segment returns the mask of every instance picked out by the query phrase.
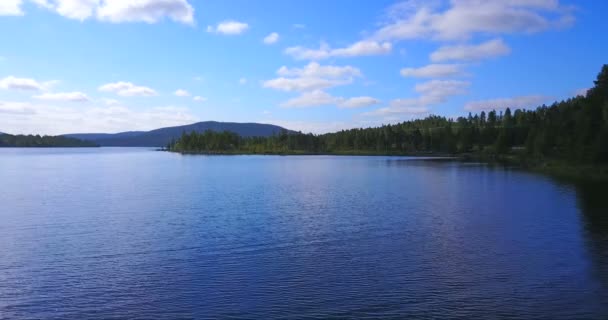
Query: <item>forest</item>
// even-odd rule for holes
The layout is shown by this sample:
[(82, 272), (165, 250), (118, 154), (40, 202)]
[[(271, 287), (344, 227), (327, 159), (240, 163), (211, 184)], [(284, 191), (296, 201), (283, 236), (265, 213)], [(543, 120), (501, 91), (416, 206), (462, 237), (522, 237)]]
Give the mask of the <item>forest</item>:
[(61, 136), (51, 136), (29, 135), (20, 135), (0, 134), (0, 147), (97, 147), (98, 145), (92, 142)]
[(270, 137), (242, 137), (230, 132), (223, 132), (185, 133), (167, 146), (168, 150), (182, 153), (233, 154), (341, 154), (406, 155), (438, 154), (445, 155), (468, 155), (488, 157), (508, 157), (530, 162), (552, 159), (569, 163), (604, 164), (608, 163), (608, 65), (604, 65), (594, 82), (594, 87), (588, 90), (585, 96), (580, 95), (548, 106), (542, 105), (533, 110), (524, 109), (482, 112), (455, 119), (432, 115), (422, 119), (371, 128), (346, 130), (320, 135), (284, 132)]

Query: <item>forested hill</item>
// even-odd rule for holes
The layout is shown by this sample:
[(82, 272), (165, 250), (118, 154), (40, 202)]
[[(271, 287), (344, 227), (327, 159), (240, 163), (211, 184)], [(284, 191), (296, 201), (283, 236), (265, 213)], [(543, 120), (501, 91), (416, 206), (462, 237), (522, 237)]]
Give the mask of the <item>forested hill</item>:
[(84, 141), (78, 139), (61, 136), (51, 136), (29, 135), (13, 135), (0, 133), (0, 147), (97, 147), (98, 145), (92, 142)]
[(471, 153), (486, 155), (514, 155), (527, 159), (554, 159), (575, 163), (608, 163), (608, 65), (604, 65), (595, 82), (595, 86), (587, 92), (586, 96), (579, 96), (548, 106), (540, 106), (534, 110), (511, 110), (483, 112), (454, 119), (437, 116), (430, 116), (424, 119), (403, 122), (398, 124), (366, 129), (355, 129), (320, 135), (282, 133), (268, 138), (241, 137), (233, 133), (221, 133), (213, 132), (185, 134), (168, 146), (171, 150), (179, 152), (226, 153), (317, 153), (340, 154), (407, 154), (440, 153), (458, 154)]
[(139, 131), (135, 131), (112, 134), (69, 134), (65, 136), (94, 142), (102, 146), (146, 147), (158, 147), (165, 146), (171, 141), (179, 138), (183, 132), (203, 132), (209, 130), (217, 132), (228, 131), (232, 132), (240, 136), (247, 137), (257, 136), (268, 137), (277, 134), (287, 129), (275, 125), (255, 123), (240, 123), (224, 122), (206, 121), (188, 125), (163, 128), (145, 132)]

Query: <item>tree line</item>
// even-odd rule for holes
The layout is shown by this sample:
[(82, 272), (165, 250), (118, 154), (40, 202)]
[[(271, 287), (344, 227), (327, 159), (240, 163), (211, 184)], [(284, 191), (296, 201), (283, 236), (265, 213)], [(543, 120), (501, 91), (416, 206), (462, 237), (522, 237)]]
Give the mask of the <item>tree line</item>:
[(180, 138), (170, 143), (167, 147), (171, 151), (191, 153), (237, 153), (272, 154), (435, 154), (517, 155), (527, 159), (557, 159), (577, 163), (608, 163), (608, 65), (604, 65), (594, 82), (595, 86), (587, 91), (586, 95), (574, 97), (548, 106), (542, 105), (533, 110), (522, 109), (482, 112), (455, 119), (432, 115), (426, 118), (372, 128), (343, 130), (338, 132), (319, 135), (285, 132), (269, 137), (242, 137), (230, 132), (223, 132), (183, 133)]

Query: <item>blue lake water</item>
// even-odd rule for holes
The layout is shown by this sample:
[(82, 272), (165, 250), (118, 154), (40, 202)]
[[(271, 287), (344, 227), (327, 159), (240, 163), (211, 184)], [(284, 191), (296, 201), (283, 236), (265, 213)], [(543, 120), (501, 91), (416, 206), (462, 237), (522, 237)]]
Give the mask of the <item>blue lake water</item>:
[(608, 187), (600, 184), (575, 184), (521, 171), (450, 161), (429, 161), (400, 157), (266, 156), (190, 156), (133, 148), (103, 148), (95, 149), (0, 149), (0, 319), (135, 319), (242, 318), (246, 319), (357, 318), (431, 319), (436, 318), (551, 319), (608, 319)]

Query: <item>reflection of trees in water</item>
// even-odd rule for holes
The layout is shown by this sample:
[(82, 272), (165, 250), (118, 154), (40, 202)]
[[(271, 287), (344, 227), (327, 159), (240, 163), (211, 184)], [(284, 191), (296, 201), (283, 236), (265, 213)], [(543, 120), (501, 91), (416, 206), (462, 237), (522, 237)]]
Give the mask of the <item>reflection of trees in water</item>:
[(608, 184), (604, 183), (587, 183), (576, 185), (578, 204), (582, 214), (585, 236), (592, 261), (595, 275), (601, 281), (604, 286), (608, 287)]

